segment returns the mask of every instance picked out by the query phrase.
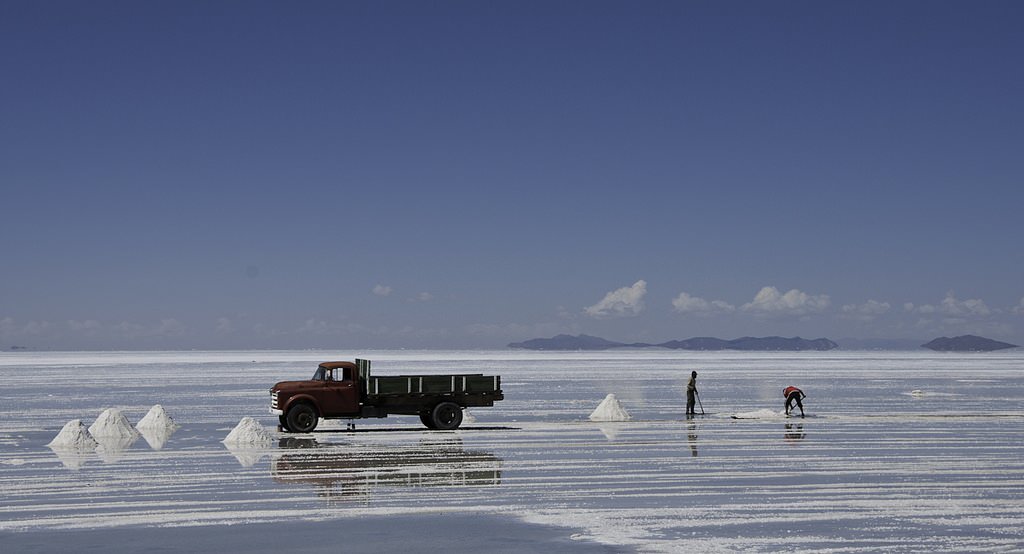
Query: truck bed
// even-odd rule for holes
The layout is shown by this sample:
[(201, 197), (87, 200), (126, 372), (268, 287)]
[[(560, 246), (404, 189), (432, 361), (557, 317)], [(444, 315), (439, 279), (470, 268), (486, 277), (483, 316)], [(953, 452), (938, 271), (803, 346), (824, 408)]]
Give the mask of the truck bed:
[(365, 393), (367, 397), (390, 395), (452, 394), (459, 393), (473, 394), (484, 393), (498, 393), (501, 389), (500, 376), (486, 376), (482, 374), (458, 374), (452, 375), (374, 376), (367, 378), (365, 382), (366, 389)]

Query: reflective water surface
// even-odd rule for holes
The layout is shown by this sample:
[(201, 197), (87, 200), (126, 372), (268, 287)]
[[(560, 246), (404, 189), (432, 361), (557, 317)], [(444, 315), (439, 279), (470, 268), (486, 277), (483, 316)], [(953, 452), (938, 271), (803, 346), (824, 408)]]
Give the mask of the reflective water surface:
[[(382, 514), (493, 513), (566, 528), (567, 534), (650, 551), (834, 551), (838, 552), (997, 551), (1024, 549), (1024, 356), (1018, 352), (966, 355), (922, 353), (683, 353), (666, 351), (580, 352), (368, 352), (0, 353), (0, 375), (6, 387), (0, 407), (0, 531), (317, 520)], [(270, 383), (305, 377), (320, 360), (370, 357), (377, 373), (501, 373), (507, 399), (493, 408), (472, 410), (476, 421), (452, 432), (426, 431), (413, 416), (356, 422), (354, 431), (332, 420), (310, 435), (281, 434), (267, 408)], [(52, 449), (45, 446), (69, 419), (91, 423), (104, 408), (117, 407), (134, 423), (159, 402), (181, 427), (165, 435), (83, 449)], [(276, 440), (262, 448), (229, 448), (220, 442), (243, 416), (257, 417)], [(586, 418), (607, 393), (614, 393), (632, 417), (626, 422), (590, 422)], [(705, 416), (684, 417), (685, 379), (696, 368)], [(806, 391), (806, 418), (783, 416), (782, 389), (792, 384)], [(753, 413), (753, 419), (732, 419), (732, 415)]]

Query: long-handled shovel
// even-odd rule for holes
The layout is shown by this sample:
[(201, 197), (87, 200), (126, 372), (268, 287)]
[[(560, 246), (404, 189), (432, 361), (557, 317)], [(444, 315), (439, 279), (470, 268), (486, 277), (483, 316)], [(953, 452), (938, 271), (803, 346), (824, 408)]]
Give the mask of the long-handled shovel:
[(700, 399), (699, 392), (695, 390), (695, 395), (702, 412), (702, 415), (706, 415), (702, 405), (702, 403)]

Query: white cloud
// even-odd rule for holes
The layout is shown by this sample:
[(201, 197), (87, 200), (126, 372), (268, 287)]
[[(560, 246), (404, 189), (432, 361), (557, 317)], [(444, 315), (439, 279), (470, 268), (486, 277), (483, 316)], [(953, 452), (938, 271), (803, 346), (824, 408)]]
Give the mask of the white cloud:
[(152, 326), (148, 326), (133, 322), (124, 321), (112, 327), (112, 331), (122, 337), (127, 338), (179, 337), (184, 335), (186, 331), (186, 326), (174, 318), (160, 319), (160, 323)]
[(375, 295), (384, 297), (389, 296), (393, 291), (393, 287), (387, 286), (380, 284), (378, 284), (373, 287), (372, 292)]
[(390, 331), (390, 335), (399, 337), (420, 340), (436, 340), (445, 339), (451, 336), (451, 332), (448, 328), (438, 327), (436, 328), (432, 327), (426, 328), (410, 326), (403, 327), (394, 329)]
[(229, 318), (225, 317), (221, 317), (216, 320), (215, 333), (221, 335), (230, 334), (234, 332), (234, 326), (232, 322)]
[(841, 306), (842, 317), (849, 319), (856, 319), (864, 321), (870, 321), (886, 313), (891, 309), (891, 305), (887, 302), (881, 302), (870, 299), (861, 305), (852, 304)]
[(424, 303), (434, 301), (435, 297), (432, 293), (428, 292), (420, 292), (414, 296), (407, 298), (406, 301), (410, 303)]
[(27, 338), (36, 338), (49, 333), (55, 328), (49, 321), (30, 321), (20, 326), (12, 317), (6, 317), (0, 320), (0, 336), (5, 336), (16, 339)]
[(144, 326), (133, 322), (123, 321), (114, 327), (114, 330), (122, 336), (128, 338), (137, 338), (151, 335), (149, 334)]
[(181, 336), (185, 333), (186, 327), (184, 324), (173, 318), (168, 319), (162, 319), (155, 331), (156, 336), (169, 337), (174, 337)]
[(13, 317), (5, 317), (0, 320), (0, 337), (12, 340), (39, 340), (45, 337), (50, 336), (57, 330), (57, 326), (45, 321), (41, 322), (33, 321), (23, 325), (16, 322)]
[(1024, 315), (1024, 298), (1023, 296), (1018, 304), (1019, 305), (1014, 306), (1011, 310), (1014, 314)]
[(95, 336), (102, 330), (103, 326), (98, 320), (89, 319), (84, 321), (70, 320), (67, 321), (68, 326), (72, 332), (82, 334), (88, 336)]
[(72, 331), (81, 332), (92, 332), (101, 328), (101, 323), (96, 320), (90, 319), (82, 321), (72, 320), (68, 320), (68, 326)]
[(972, 299), (960, 300), (956, 298), (953, 291), (949, 291), (946, 296), (939, 305), (934, 305), (926, 304), (915, 307), (909, 303), (904, 306), (909, 306), (908, 310), (912, 310), (922, 314), (942, 314), (947, 316), (964, 317), (985, 317), (992, 314), (993, 310), (988, 307), (982, 299)]
[(584, 312), (588, 315), (595, 318), (618, 317), (629, 317), (638, 315), (644, 308), (643, 299), (647, 291), (647, 283), (643, 280), (639, 280), (631, 286), (618, 289), (607, 293), (603, 299), (595, 305), (585, 308)]
[(824, 294), (818, 295), (810, 295), (794, 288), (783, 294), (776, 288), (772, 286), (766, 286), (759, 291), (752, 302), (744, 304), (740, 309), (757, 314), (774, 315), (803, 315), (822, 311), (830, 305), (830, 297)]
[(981, 299), (969, 299), (961, 301), (956, 299), (952, 291), (950, 291), (942, 302), (943, 312), (953, 315), (987, 316), (993, 313)]
[(302, 325), (295, 330), (295, 334), (302, 335), (329, 335), (337, 333), (337, 327), (324, 320), (309, 318)]
[(506, 324), (475, 323), (464, 326), (462, 330), (467, 334), (471, 336), (497, 339), (506, 342), (512, 340), (521, 340), (525, 338), (530, 338), (554, 335), (562, 333), (579, 333), (578, 329), (572, 325), (567, 326), (563, 323), (545, 322), (547, 323), (525, 324), (512, 323)]
[(724, 301), (718, 300), (709, 301), (702, 298), (693, 296), (685, 292), (681, 292), (672, 302), (675, 311), (684, 314), (710, 315), (716, 313), (727, 313), (735, 311), (736, 307)]
[(24, 333), (31, 336), (38, 336), (46, 334), (51, 330), (52, 326), (50, 322), (46, 321), (36, 322), (38, 321), (30, 321), (24, 328)]

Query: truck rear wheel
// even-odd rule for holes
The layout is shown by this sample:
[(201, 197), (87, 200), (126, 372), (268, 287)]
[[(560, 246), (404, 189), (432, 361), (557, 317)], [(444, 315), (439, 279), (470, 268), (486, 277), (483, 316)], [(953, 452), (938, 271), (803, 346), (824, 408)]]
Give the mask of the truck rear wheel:
[(312, 432), (317, 426), (319, 417), (314, 408), (308, 404), (296, 404), (290, 408), (287, 414), (287, 429), (294, 432), (305, 433)]
[(442, 402), (432, 409), (430, 420), (433, 425), (431, 428), (439, 430), (452, 430), (458, 428), (462, 421), (463, 415), (461, 406), (452, 402)]

